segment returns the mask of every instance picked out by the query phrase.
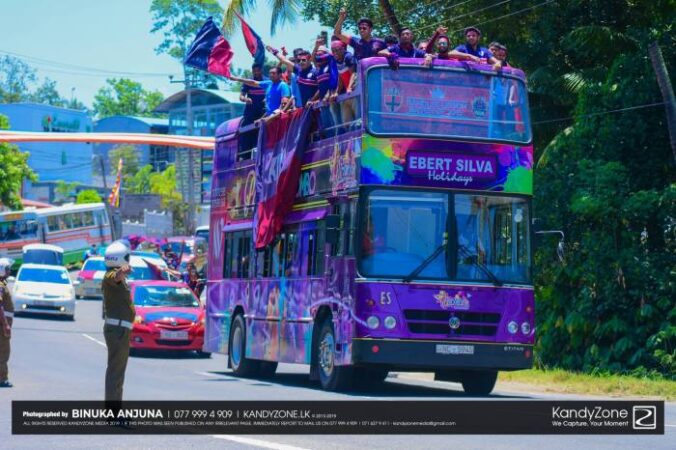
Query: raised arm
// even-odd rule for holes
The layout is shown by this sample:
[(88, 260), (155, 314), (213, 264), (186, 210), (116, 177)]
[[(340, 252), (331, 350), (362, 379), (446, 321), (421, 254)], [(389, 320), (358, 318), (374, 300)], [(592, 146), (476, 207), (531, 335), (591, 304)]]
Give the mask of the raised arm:
[(234, 76), (230, 76), (229, 80), (233, 81), (243, 83), (252, 87), (259, 87), (260, 85), (258, 81), (250, 79), (242, 78)]
[(289, 60), (283, 53), (276, 49), (268, 45), (267, 44), (266, 48), (269, 52), (273, 54), (279, 61), (281, 63), (287, 66), (287, 70), (291, 72), (293, 72), (294, 67), (294, 63)]
[(347, 15), (346, 9), (343, 7), (340, 11), (338, 20), (334, 27), (334, 35), (340, 39), (343, 43), (349, 44), (352, 35), (342, 33), (342, 27)]
[(448, 28), (443, 26), (439, 26), (435, 31), (435, 32), (428, 42), (427, 46), (426, 47), (426, 53), (429, 54), (434, 54), (433, 49), (436, 44), (437, 39), (442, 35), (446, 35)]

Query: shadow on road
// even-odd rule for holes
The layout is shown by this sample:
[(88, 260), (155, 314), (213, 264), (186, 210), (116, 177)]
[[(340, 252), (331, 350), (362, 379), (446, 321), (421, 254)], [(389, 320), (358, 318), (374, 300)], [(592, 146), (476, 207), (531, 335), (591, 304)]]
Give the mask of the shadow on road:
[(73, 322), (74, 320), (67, 316), (58, 315), (46, 313), (30, 312), (31, 313), (23, 312), (15, 312), (14, 315), (18, 318), (41, 319), (50, 321)]
[[(377, 386), (357, 388), (341, 394), (349, 396), (362, 397), (366, 394), (370, 397), (423, 397), (431, 398), (436, 397), (465, 399), (466, 398), (477, 398), (463, 392), (459, 386), (455, 391), (451, 385), (447, 387), (396, 382), (394, 378), (388, 378), (385, 382)], [(281, 386), (302, 388), (325, 392), (319, 386), (318, 382), (311, 381), (307, 374), (297, 373), (278, 373), (273, 378), (264, 380), (253, 378), (249, 379), (254, 386)], [(242, 380), (233, 376), (232, 372), (216, 371), (210, 371), (209, 373), (222, 376), (222, 379), (216, 378), (209, 379), (208, 381)], [(486, 399), (527, 399), (532, 397), (526, 395), (518, 395), (492, 394)]]
[(157, 350), (133, 349), (129, 352), (131, 357), (145, 359), (205, 359), (207, 357), (194, 351), (176, 350)]

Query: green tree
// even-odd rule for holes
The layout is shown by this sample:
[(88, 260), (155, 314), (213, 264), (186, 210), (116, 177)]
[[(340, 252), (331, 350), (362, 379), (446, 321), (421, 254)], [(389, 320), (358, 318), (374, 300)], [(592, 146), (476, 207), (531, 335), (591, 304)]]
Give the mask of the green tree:
[(132, 176), (128, 179), (128, 192), (134, 194), (147, 194), (151, 192), (151, 179), (152, 169), (153, 169), (151, 165), (145, 165)]
[(106, 80), (107, 86), (99, 89), (95, 95), (93, 107), (96, 115), (100, 118), (118, 115), (125, 115), (151, 117), (157, 117), (162, 115), (152, 111), (163, 101), (163, 95), (158, 91), (149, 91), (144, 89), (141, 83), (125, 78), (111, 79)]
[(69, 103), (61, 97), (56, 87), (57, 82), (46, 77), (42, 84), (30, 95), (30, 101), (37, 103), (41, 103), (59, 107), (65, 107)]
[[(272, 13), (272, 18), (270, 26), (270, 31), (273, 36), (279, 27), (287, 23), (294, 23), (300, 13), (303, 3), (301, 0), (270, 0), (268, 3)], [(236, 13), (243, 15), (253, 12), (256, 8), (257, 4), (257, 0), (232, 0), (229, 4), (225, 11), (223, 23), (223, 29), (225, 33), (230, 34), (236, 29), (239, 22), (236, 16)]]
[(29, 100), (29, 92), (31, 87), (36, 81), (35, 69), (25, 63), (21, 59), (10, 56), (0, 56), (0, 103), (13, 103), (25, 101)]
[[(17, 146), (0, 142), (0, 205), (15, 210), (21, 210), (22, 206), (20, 197), (21, 187), (24, 180), (37, 181), (37, 175), (33, 172), (28, 164), (29, 153), (21, 152)], [(9, 122), (6, 116), (0, 115), (0, 130), (5, 129), (9, 129)]]
[(177, 191), (176, 172), (175, 165), (171, 164), (162, 172), (157, 172), (150, 174), (150, 192), (154, 194), (160, 195), (163, 208), (172, 212), (173, 216), (174, 231), (185, 230), (185, 226), (186, 222), (188, 206), (183, 200), (181, 194)]
[(96, 190), (83, 190), (77, 193), (76, 204), (99, 203), (103, 201), (99, 194)]
[(128, 186), (129, 181), (139, 170), (139, 165), (138, 150), (135, 145), (122, 144), (124, 145), (119, 145), (110, 150), (108, 158), (109, 158), (109, 164), (108, 173), (116, 177), (119, 161), (121, 158), (123, 161), (122, 170), (123, 186)]
[(58, 180), (56, 186), (54, 190), (57, 195), (56, 201), (61, 203), (66, 202), (72, 197), (75, 196), (75, 190), (79, 183), (77, 182), (67, 182), (63, 180)]

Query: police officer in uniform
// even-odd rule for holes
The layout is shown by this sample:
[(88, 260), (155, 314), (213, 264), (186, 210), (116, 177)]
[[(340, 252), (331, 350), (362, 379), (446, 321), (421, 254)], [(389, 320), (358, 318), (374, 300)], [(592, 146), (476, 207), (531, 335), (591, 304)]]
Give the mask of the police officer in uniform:
[(13, 386), (8, 380), (8, 362), (10, 354), (10, 346), (11, 328), (13, 321), (14, 306), (12, 300), (9, 289), (6, 282), (7, 277), (9, 277), (11, 268), (13, 261), (7, 258), (0, 258), (0, 388), (9, 388)]
[(107, 269), (102, 282), (103, 302), (103, 308), (105, 313), (104, 336), (108, 351), (108, 356), (105, 383), (105, 399), (107, 403), (122, 401), (124, 379), (130, 347), (130, 335), (135, 315), (135, 309), (131, 301), (130, 291), (126, 278), (132, 269), (129, 264), (130, 256), (130, 249), (121, 242), (117, 241), (107, 247), (104, 258)]

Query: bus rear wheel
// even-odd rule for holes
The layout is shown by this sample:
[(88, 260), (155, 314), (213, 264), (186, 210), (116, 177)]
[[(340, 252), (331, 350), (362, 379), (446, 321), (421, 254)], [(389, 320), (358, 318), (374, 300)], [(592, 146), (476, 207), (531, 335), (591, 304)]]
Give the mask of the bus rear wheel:
[(339, 366), (335, 364), (336, 357), (335, 352), (336, 344), (335, 335), (332, 322), (326, 319), (321, 326), (317, 341), (315, 343), (315, 351), (319, 372), (320, 383), (322, 388), (329, 391), (343, 391), (348, 389), (352, 386), (353, 374), (353, 368), (350, 366)]
[(471, 395), (484, 396), (490, 394), (494, 389), (497, 379), (498, 371), (464, 371), (461, 375), (461, 382), (465, 393)]
[(228, 355), (231, 367), (235, 375), (243, 377), (252, 377), (258, 374), (258, 365), (257, 361), (246, 358), (245, 354), (246, 346), (246, 327), (243, 315), (239, 314), (234, 319), (231, 329), (229, 343), (229, 350)]

